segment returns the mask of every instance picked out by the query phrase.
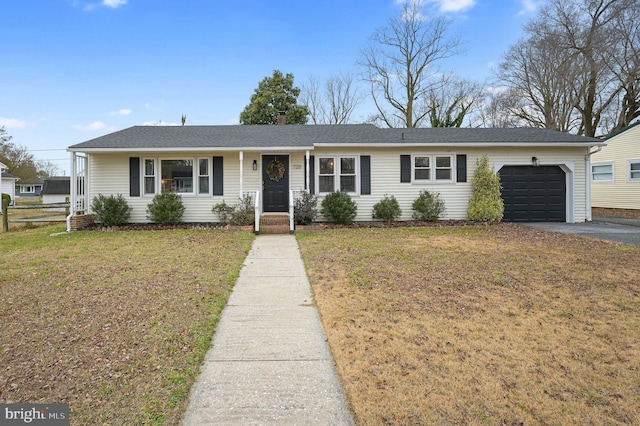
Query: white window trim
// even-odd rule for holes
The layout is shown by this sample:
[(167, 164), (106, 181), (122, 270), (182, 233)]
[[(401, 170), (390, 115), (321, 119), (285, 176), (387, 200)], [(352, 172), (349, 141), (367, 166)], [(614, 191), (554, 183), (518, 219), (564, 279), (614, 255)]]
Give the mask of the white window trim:
[[(145, 157), (142, 159), (143, 163), (141, 169), (141, 192), (142, 196), (150, 197), (154, 197), (162, 192), (162, 161), (183, 160), (187, 160), (192, 162), (192, 192), (175, 192), (180, 195), (187, 197), (212, 197), (213, 185), (213, 169), (212, 158), (208, 157), (173, 157)], [(207, 165), (208, 171), (209, 189), (207, 193), (200, 193), (199, 183), (200, 173), (199, 164), (201, 160), (207, 160)], [(145, 175), (146, 169), (145, 165), (147, 160), (154, 161), (154, 193), (145, 193), (145, 178), (152, 175)]]
[[(605, 183), (613, 183), (615, 180), (615, 166), (613, 161), (605, 161), (601, 162), (597, 162), (591, 163), (590, 178), (592, 183), (598, 183), (596, 184)], [(611, 179), (609, 180), (596, 180), (592, 177), (594, 177), (594, 173), (593, 169), (597, 166), (611, 166)]]
[[(630, 159), (628, 160), (627, 161), (627, 181), (630, 182), (640, 182), (640, 177), (638, 178), (633, 178), (631, 174), (631, 165), (634, 164), (640, 164), (640, 159)], [(640, 174), (640, 170), (635, 170), (633, 171), (639, 174)]]
[[(411, 155), (411, 180), (412, 184), (444, 184), (455, 183), (457, 174), (456, 165), (456, 154), (450, 153), (416, 153)], [(415, 179), (415, 157), (430, 157), (430, 179)], [(450, 179), (436, 179), (436, 157), (450, 157), (451, 173)]]
[(340, 162), (342, 158), (355, 158), (355, 191), (351, 192), (347, 192), (347, 194), (354, 196), (360, 195), (360, 181), (361, 177), (360, 164), (360, 156), (357, 154), (343, 154), (339, 155), (335, 154), (327, 154), (325, 155), (316, 155), (315, 160), (315, 186), (316, 194), (323, 195), (329, 194), (332, 192), (320, 192), (320, 176), (330, 176), (328, 175), (320, 175), (320, 158), (331, 158), (334, 162), (334, 188), (333, 192), (340, 190), (340, 179), (341, 175), (340, 170)]

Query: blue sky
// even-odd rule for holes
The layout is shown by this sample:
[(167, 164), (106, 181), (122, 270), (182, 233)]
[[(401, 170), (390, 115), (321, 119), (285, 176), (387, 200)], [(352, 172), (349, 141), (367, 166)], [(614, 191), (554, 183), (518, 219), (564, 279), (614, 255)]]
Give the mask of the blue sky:
[[(27, 147), (39, 160), (48, 160), (57, 165), (60, 173), (69, 171), (68, 146), (134, 125), (158, 123), (179, 123), (184, 113), (188, 124), (237, 124), (239, 116), (260, 81), (277, 69), (285, 73), (293, 73), (298, 87), (311, 76), (321, 80), (339, 72), (356, 72), (359, 52), (375, 29), (400, 12), (398, 0), (238, 0), (231, 2), (212, 0), (3, 0), (0, 48), (3, 58), (0, 68), (0, 126), (4, 126), (14, 143)], [(424, 14), (445, 13), (451, 17), (464, 42), (464, 52), (441, 67), (467, 78), (481, 81), (492, 76), (491, 67), (499, 62), (506, 49), (521, 36), (523, 26), (545, 0), (426, 0)], [(362, 121), (370, 112), (365, 104), (354, 114), (353, 121)]]

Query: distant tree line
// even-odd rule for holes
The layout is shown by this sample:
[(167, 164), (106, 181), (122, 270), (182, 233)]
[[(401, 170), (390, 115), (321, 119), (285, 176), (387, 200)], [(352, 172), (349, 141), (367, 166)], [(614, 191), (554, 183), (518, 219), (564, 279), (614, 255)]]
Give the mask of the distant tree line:
[(12, 136), (8, 135), (4, 127), (0, 127), (0, 162), (7, 166), (7, 172), (19, 178), (24, 181), (35, 181), (39, 179), (51, 176), (57, 172), (55, 165), (49, 162), (41, 161), (36, 160), (33, 154), (29, 153), (26, 147), (14, 144), (11, 140)]

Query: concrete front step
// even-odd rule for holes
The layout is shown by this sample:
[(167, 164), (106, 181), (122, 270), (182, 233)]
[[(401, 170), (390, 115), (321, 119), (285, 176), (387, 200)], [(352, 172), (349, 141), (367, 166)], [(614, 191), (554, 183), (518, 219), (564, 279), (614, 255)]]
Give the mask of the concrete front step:
[(261, 234), (288, 234), (290, 230), (289, 227), (289, 214), (269, 214), (261, 217), (260, 222), (260, 228), (259, 230)]

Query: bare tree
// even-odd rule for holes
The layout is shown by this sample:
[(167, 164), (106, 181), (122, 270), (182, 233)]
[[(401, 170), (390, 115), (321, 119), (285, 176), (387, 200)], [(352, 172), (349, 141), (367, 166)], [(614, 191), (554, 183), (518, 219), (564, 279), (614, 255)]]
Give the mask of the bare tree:
[(345, 73), (341, 73), (328, 78), (321, 87), (321, 83), (314, 77), (310, 77), (307, 83), (302, 85), (300, 97), (300, 102), (308, 107), (312, 124), (346, 124), (350, 122), (352, 113), (358, 105), (362, 102), (363, 98), (358, 89), (354, 83), (355, 79), (352, 74)]
[(485, 90), (487, 93), (477, 113), (473, 118), (472, 127), (502, 128), (521, 127), (527, 125), (526, 121), (511, 113), (518, 108), (522, 98), (515, 89), (501, 87), (490, 90)]
[(421, 2), (405, 1), (402, 8), (402, 15), (389, 20), (388, 25), (375, 31), (368, 44), (362, 51), (360, 63), (364, 70), (363, 79), (369, 83), (372, 98), (377, 110), (377, 115), (373, 118), (389, 127), (420, 127), (430, 111), (425, 100), (428, 91), (440, 82), (434, 78), (438, 73), (437, 66), (439, 62), (456, 54), (460, 44), (459, 37), (449, 34), (452, 22), (443, 16), (425, 17), (420, 11)]
[(445, 75), (441, 77), (441, 83), (435, 86), (431, 87), (426, 96), (427, 108), (429, 111), (429, 119), (431, 127), (462, 127), (465, 117), (470, 124), (470, 116), (481, 107), (481, 104), (484, 97), (484, 91), (480, 84), (472, 81), (460, 79), (453, 75)]
[[(629, 18), (638, 7), (637, 0), (550, 0), (547, 6), (525, 28), (525, 38), (510, 48), (500, 68), (498, 76), (502, 82), (519, 93), (523, 100), (510, 112), (532, 125), (592, 136), (598, 133), (607, 133), (610, 127), (612, 111), (619, 111), (621, 122), (628, 120), (638, 109), (638, 67), (633, 62), (633, 47), (637, 48), (637, 39), (621, 37), (619, 29), (622, 21), (632, 29), (638, 25), (637, 18)], [(626, 28), (625, 35), (638, 34)]]

